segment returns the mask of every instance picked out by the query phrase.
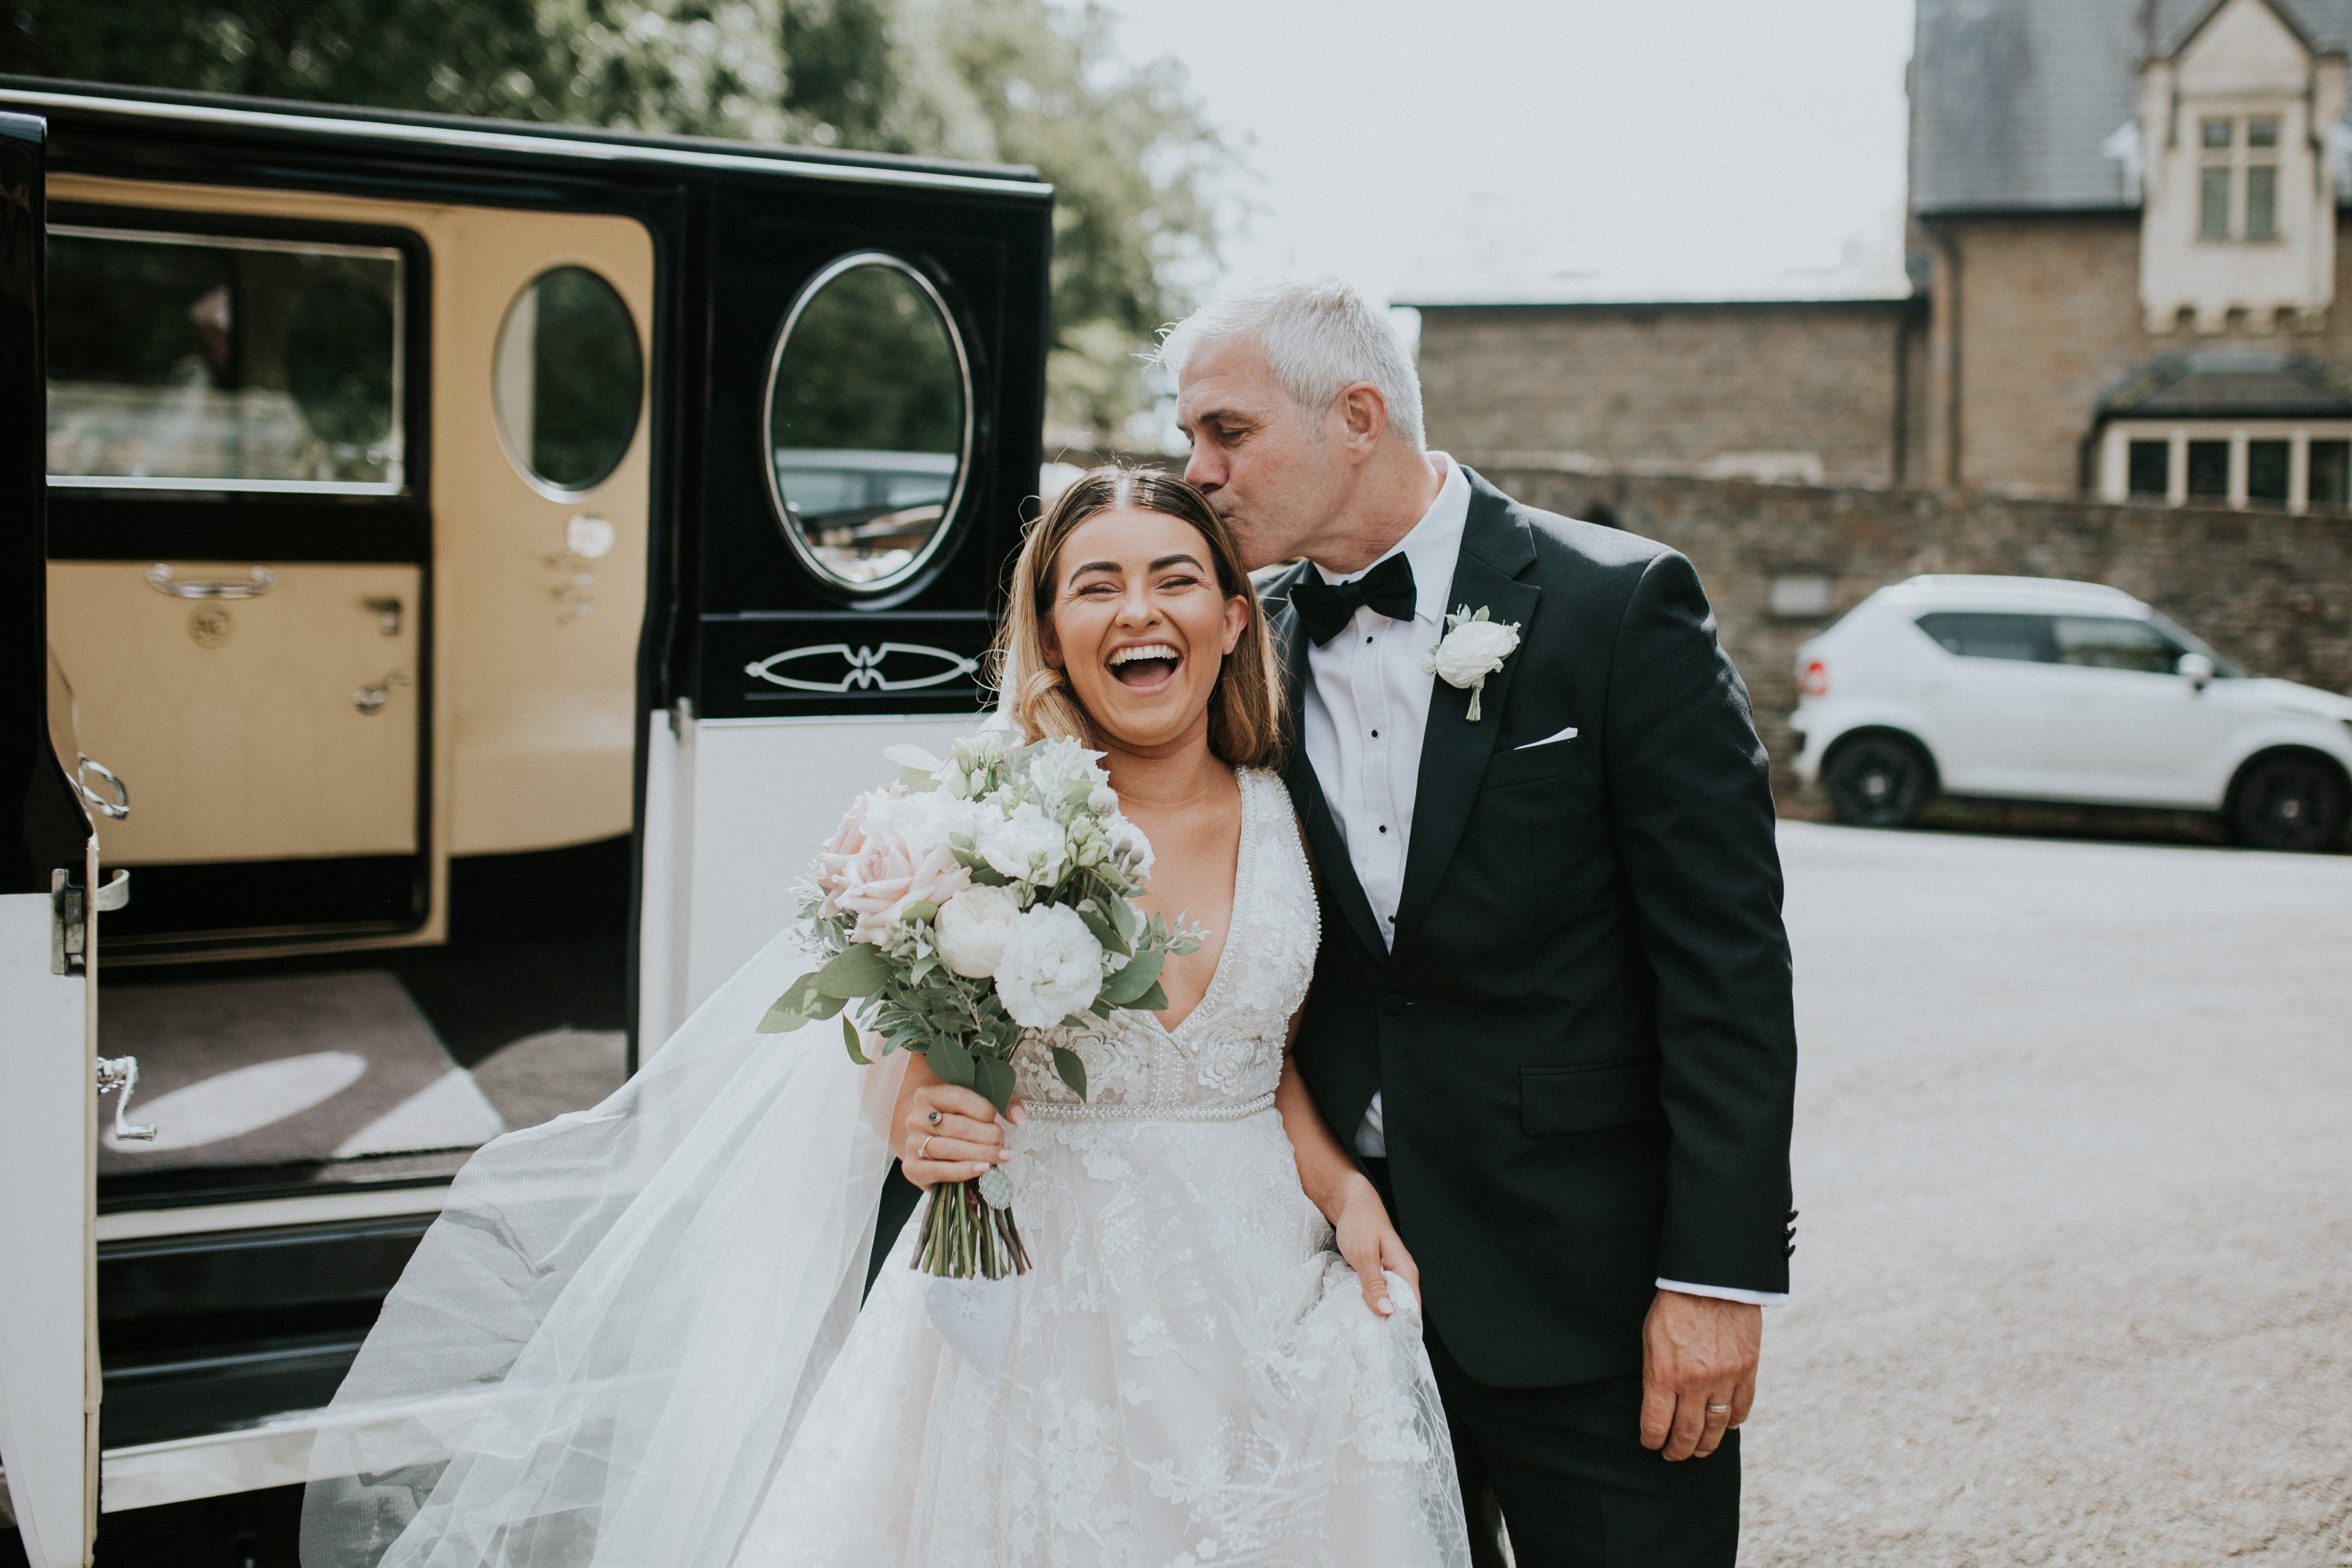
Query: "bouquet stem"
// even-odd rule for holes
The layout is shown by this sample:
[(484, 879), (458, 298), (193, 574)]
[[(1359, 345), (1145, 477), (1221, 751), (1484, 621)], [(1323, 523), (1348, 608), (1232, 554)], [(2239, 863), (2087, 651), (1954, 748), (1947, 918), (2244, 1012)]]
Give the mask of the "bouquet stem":
[(916, 1255), (909, 1266), (939, 1277), (1003, 1279), (1009, 1273), (1025, 1273), (1031, 1267), (1010, 1206), (997, 1208), (982, 1198), (976, 1180), (935, 1185), (931, 1192)]

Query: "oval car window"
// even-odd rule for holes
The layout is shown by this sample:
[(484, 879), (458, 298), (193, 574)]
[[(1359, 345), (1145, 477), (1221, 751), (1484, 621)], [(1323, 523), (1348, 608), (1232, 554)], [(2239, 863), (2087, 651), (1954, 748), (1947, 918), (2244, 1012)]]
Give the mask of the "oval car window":
[(776, 350), (767, 396), (770, 475), (784, 534), (801, 558), (822, 577), (856, 590), (879, 589), (909, 576), (940, 546), (961, 479), (969, 431), (968, 371), (962, 347), (939, 297), (927, 279), (894, 258), (871, 253), (842, 258), (818, 276), (796, 302)]
[(625, 456), (635, 432), (643, 395), (643, 363), (638, 336), (626, 305), (607, 281), (583, 268), (566, 266), (545, 271), (525, 287), (509, 307), (500, 331), (493, 365), (495, 412), (501, 437), (518, 466), (541, 486), (569, 494), (587, 490), (609, 476)]

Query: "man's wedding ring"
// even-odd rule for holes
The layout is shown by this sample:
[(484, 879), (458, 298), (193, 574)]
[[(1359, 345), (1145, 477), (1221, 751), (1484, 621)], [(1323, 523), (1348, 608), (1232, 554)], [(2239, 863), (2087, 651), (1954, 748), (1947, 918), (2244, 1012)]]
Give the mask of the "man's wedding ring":
[(1728, 1414), (1734, 1406), (1727, 1404), (1723, 1405), (1709, 1405), (1705, 1407), (1709, 1414)]
[(927, 1153), (929, 1142), (932, 1141), (934, 1134), (926, 1136), (919, 1149), (917, 1159), (920, 1161), (929, 1159)]
[(927, 1121), (929, 1126), (935, 1128), (940, 1124), (942, 1113), (936, 1108), (928, 1112)]

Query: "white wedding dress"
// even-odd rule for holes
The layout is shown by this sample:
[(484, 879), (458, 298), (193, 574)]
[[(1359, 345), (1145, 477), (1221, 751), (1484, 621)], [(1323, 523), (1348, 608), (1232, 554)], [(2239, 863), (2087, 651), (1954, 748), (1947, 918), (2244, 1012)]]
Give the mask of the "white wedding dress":
[(1271, 774), (1246, 771), (1233, 921), (1209, 992), (1177, 1029), (1126, 1013), (1092, 1037), (1056, 1037), (1087, 1059), (1090, 1099), (1070, 1096), (1033, 1039), (1016, 1062), (1030, 1121), (1014, 1134), (1015, 1211), (1034, 1267), (1016, 1283), (1013, 1332), (993, 1384), (940, 1341), (920, 1304), (926, 1278), (907, 1267), (919, 1212), (860, 1310), (901, 1055), (858, 1068), (830, 1021), (785, 1037), (756, 1033), (761, 1015), (811, 959), (796, 931), (782, 933), (707, 1002), (605, 1102), (487, 1144), (462, 1171), (331, 1407), (317, 1416), (300, 1550), (305, 1568), (1466, 1568), (1468, 1558), (1449, 1440), (1413, 1310), (1377, 1318), (1299, 1184), (1272, 1093), (1317, 950), (1318, 910), (1286, 791)]
[[(1370, 1310), (1322, 1215), (1304, 1195), (1275, 1100), (1288, 1020), (1304, 997), (1317, 952), (1318, 907), (1286, 789), (1270, 773), (1242, 772), (1243, 822), (1231, 927), (1207, 994), (1172, 1032), (1149, 1013), (1121, 1013), (1092, 1037), (1060, 1031), (1025, 1041), (1014, 1061), (1028, 1122), (1013, 1133), (1014, 1209), (1034, 1268), (1019, 1279), (1012, 1339), (992, 1384), (940, 1340), (924, 1315), (922, 1275), (908, 1267), (922, 1212), (908, 1223), (808, 1414), (736, 1562), (740, 1568), (1205, 1568), (1223, 1564), (1447, 1565), (1468, 1563), (1449, 1440), (1413, 1310), (1383, 1320)], [(1080, 1102), (1055, 1076), (1045, 1039), (1074, 1048), (1087, 1060), (1089, 1096)]]

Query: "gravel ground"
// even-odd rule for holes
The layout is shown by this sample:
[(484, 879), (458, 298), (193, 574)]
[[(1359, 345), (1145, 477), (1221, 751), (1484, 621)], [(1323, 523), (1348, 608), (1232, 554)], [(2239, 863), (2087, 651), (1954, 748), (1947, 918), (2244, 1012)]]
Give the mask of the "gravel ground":
[(1795, 1153), (1801, 1225), (1793, 1302), (1768, 1312), (1759, 1405), (1748, 1426), (1744, 1563), (1759, 1565), (2215, 1564), (2237, 1556), (2283, 1565), (2352, 1565), (2352, 858), (1869, 831), (1784, 824), (1803, 1058)]

